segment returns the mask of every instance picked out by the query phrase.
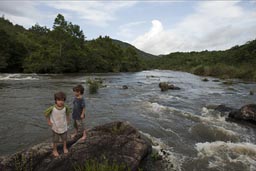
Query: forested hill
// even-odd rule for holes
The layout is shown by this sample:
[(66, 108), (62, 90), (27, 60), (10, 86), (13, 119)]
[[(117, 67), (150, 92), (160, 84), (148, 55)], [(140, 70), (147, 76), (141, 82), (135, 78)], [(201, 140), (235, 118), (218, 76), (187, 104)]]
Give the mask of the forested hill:
[(117, 45), (118, 45), (125, 50), (128, 48), (131, 48), (135, 50), (139, 57), (143, 58), (144, 59), (149, 60), (158, 58), (159, 57), (145, 52), (138, 49), (132, 45), (128, 43), (124, 42), (123, 42), (119, 40), (112, 39), (113, 43)]
[(149, 66), (151, 68), (175, 70), (185, 71), (199, 75), (210, 76), (225, 78), (238, 78), (256, 81), (256, 40), (252, 40), (254, 41), (249, 41), (245, 44), (240, 46), (235, 46), (227, 50), (221, 51), (213, 51), (191, 52), (177, 52), (162, 56), (157, 59), (151, 60)]
[(53, 28), (51, 30), (43, 26), (37, 24), (28, 29), (26, 29), (18, 25), (14, 25), (9, 21), (4, 18), (0, 18), (0, 72), (14, 72), (37, 73), (56, 73), (79, 72), (118, 72), (137, 71), (147, 68), (144, 59), (148, 54), (142, 52), (132, 46), (122, 45), (122, 42), (117, 43), (107, 36), (88, 41), (86, 40), (86, 36), (80, 28), (79, 26), (65, 20), (64, 16), (58, 14), (54, 21)]

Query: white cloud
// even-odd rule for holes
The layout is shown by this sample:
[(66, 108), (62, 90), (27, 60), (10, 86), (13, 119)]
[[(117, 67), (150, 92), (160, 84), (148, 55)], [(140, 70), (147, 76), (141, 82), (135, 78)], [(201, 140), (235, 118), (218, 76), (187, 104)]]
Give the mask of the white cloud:
[(245, 43), (245, 42), (256, 38), (256, 13), (253, 11), (249, 11), (242, 8), (237, 1), (210, 1), (206, 2), (200, 2), (195, 10), (195, 13), (188, 16), (181, 21), (172, 28), (170, 29), (164, 29), (161, 22), (154, 20), (152, 23), (152, 27), (149, 31), (138, 37), (133, 41), (131, 43), (140, 49), (153, 54), (165, 54), (176, 51), (189, 51), (212, 50), (221, 50), (229, 48), (235, 45)]
[[(137, 33), (139, 29), (142, 25), (146, 23), (146, 21), (136, 21), (138, 22), (133, 22), (129, 23), (119, 26), (119, 32), (118, 30), (117, 34), (120, 38), (124, 38), (121, 40), (125, 41), (127, 41), (130, 39), (133, 39), (136, 34), (139, 34)], [(124, 40), (124, 39), (128, 39), (128, 40)]]
[(79, 20), (82, 22), (98, 26), (105, 26), (109, 24), (109, 22), (116, 20), (117, 15), (115, 14), (120, 10), (134, 5), (138, 2), (134, 1), (121, 1), (117, 3), (116, 1), (109, 2), (107, 1), (16, 1), (14, 0), (8, 1), (0, 1), (0, 14), (4, 16), (9, 19), (16, 24), (22, 25), (26, 27), (30, 27), (36, 23), (42, 23), (44, 24), (50, 20), (53, 21), (57, 14), (58, 13), (64, 14), (65, 18), (72, 19), (69, 21), (75, 20)]
[(108, 25), (110, 21), (112, 21), (116, 19), (116, 12), (124, 8), (132, 6), (136, 4), (138, 2), (132, 1), (127, 1), (121, 2), (123, 1), (116, 3), (117, 2), (90, 1), (47, 1), (44, 3), (50, 7), (60, 10), (64, 10), (68, 12), (73, 13), (74, 17), (79, 17), (77, 18), (83, 19), (91, 24), (98, 26), (104, 26)]
[(36, 10), (37, 3), (33, 1), (0, 1), (0, 13), (10, 20), (10, 21), (23, 26), (28, 27), (35, 24), (35, 23), (39, 23), (39, 21), (43, 20), (44, 16), (43, 17), (37, 9)]

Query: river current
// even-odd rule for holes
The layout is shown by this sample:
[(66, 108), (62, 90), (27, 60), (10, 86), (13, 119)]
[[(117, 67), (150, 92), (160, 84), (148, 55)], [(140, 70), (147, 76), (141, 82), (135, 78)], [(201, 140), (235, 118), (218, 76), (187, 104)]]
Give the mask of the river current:
[[(67, 103), (71, 108), (73, 96), (72, 87), (78, 84), (83, 84), (86, 88), (85, 95), (86, 103), (86, 122), (87, 128), (117, 120), (129, 121), (133, 125), (143, 134), (152, 140), (155, 150), (162, 156), (161, 149), (165, 150), (164, 161), (172, 163), (172, 169), (182, 171), (222, 171), (226, 170), (241, 171), (256, 171), (256, 127), (252, 125), (248, 125), (225, 121), (226, 116), (219, 113), (213, 110), (209, 106), (224, 104), (229, 107), (235, 108), (239, 108), (246, 104), (256, 103), (256, 95), (249, 95), (250, 90), (256, 92), (256, 83), (250, 82), (244, 82), (240, 80), (233, 80), (234, 84), (229, 85), (223, 84), (224, 80), (208, 77), (208, 82), (202, 81), (203, 77), (183, 72), (155, 70), (132, 73), (84, 74), (46, 74), (42, 75), (34, 74), (0, 74), (0, 155), (7, 155), (41, 142), (51, 137), (51, 133), (43, 113), (45, 109), (54, 103), (53, 94), (58, 91), (64, 91), (67, 95)], [(89, 78), (103, 80), (104, 87), (100, 88), (97, 94), (89, 94), (86, 82)], [(181, 88), (181, 90), (170, 90), (162, 93), (157, 85), (163, 81), (169, 82)], [(122, 89), (122, 85), (127, 85), (129, 89)]]

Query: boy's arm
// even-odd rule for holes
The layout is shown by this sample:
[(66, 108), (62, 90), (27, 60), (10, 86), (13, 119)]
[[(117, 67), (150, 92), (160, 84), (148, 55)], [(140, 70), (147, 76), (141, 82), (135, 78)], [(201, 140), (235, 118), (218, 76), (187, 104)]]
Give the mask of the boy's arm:
[(52, 106), (48, 108), (47, 108), (44, 113), (45, 117), (46, 117), (48, 125), (51, 126), (52, 126), (52, 122), (50, 120), (50, 116), (53, 109), (53, 106)]
[(71, 114), (70, 109), (69, 107), (65, 105), (66, 109), (66, 120), (68, 125), (70, 122), (70, 112)]
[(67, 114), (66, 117), (67, 124), (71, 123), (70, 122), (70, 114)]
[(86, 108), (85, 103), (85, 99), (83, 98), (82, 102), (81, 107), (83, 107), (80, 117), (82, 118), (80, 119), (84, 119), (85, 117), (85, 106)]
[(52, 122), (50, 121), (50, 117), (46, 117), (48, 125), (51, 126), (52, 126)]
[(80, 119), (84, 119), (85, 117), (85, 109), (86, 111), (85, 106), (83, 109), (80, 117), (82, 118)]

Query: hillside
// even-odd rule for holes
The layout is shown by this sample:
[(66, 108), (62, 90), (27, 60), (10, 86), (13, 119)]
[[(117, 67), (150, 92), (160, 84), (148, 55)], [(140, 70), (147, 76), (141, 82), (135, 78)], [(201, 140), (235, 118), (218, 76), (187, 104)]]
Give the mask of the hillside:
[(254, 40), (246, 43), (246, 44), (239, 46), (235, 46), (227, 50), (223, 51), (213, 51), (191, 52), (179, 52), (171, 53), (167, 55), (164, 55), (159, 58), (155, 60), (151, 60), (149, 64), (151, 68), (164, 69), (174, 70), (178, 70), (190, 72), (199, 75), (210, 76), (226, 78), (238, 78), (252, 80), (256, 80), (256, 69), (255, 71), (256, 63), (256, 40)]
[(144, 59), (154, 59), (159, 57), (145, 52), (138, 49), (132, 45), (128, 43), (124, 42), (123, 42), (119, 40), (112, 39), (113, 43), (120, 46), (121, 48), (125, 50), (125, 49), (130, 48), (134, 49), (139, 57), (143, 58)]

